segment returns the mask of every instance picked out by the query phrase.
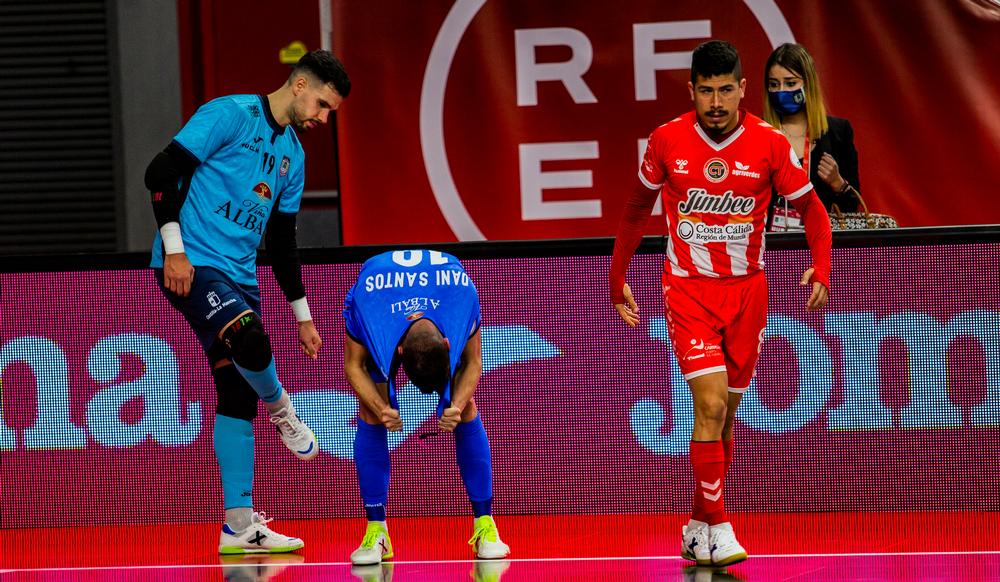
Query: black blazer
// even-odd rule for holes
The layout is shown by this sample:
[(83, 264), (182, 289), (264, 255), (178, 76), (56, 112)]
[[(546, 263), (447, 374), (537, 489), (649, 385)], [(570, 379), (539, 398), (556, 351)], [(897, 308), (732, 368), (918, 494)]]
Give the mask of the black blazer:
[[(835, 192), (818, 176), (818, 164), (824, 153), (830, 153), (838, 165), (841, 176), (857, 190), (861, 191), (858, 170), (858, 154), (854, 144), (854, 134), (852, 126), (847, 119), (828, 116), (829, 131), (818, 140), (814, 140), (815, 145), (809, 154), (810, 160), (810, 175), (813, 186), (818, 196), (828, 211), (835, 201), (842, 212), (855, 212), (860, 205), (857, 198), (849, 191), (845, 194)], [(768, 224), (778, 203), (779, 197), (776, 191), (772, 190), (772, 203), (769, 209)]]
[(811, 181), (820, 199), (828, 210), (835, 201), (842, 212), (856, 211), (859, 206), (859, 200), (849, 191), (845, 194), (835, 192), (818, 176), (818, 164), (824, 153), (829, 153), (837, 163), (842, 177), (859, 192), (862, 191), (859, 179), (858, 154), (854, 144), (854, 134), (852, 126), (847, 119), (828, 116), (829, 131), (818, 140), (810, 153), (810, 171)]

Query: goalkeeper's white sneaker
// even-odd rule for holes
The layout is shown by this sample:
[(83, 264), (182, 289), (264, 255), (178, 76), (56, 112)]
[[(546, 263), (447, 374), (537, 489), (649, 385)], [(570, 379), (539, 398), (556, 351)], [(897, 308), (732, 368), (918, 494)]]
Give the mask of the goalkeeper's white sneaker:
[(304, 547), (304, 543), (301, 539), (282, 535), (268, 528), (266, 524), (274, 520), (266, 518), (264, 512), (254, 512), (251, 517), (251, 525), (239, 533), (234, 531), (228, 524), (224, 524), (220, 533), (219, 554), (270, 553), (282, 553), (295, 551)]
[(307, 461), (316, 457), (319, 452), (318, 442), (313, 432), (298, 416), (293, 407), (290, 405), (270, 414), (270, 421), (277, 429), (285, 446), (299, 458)]
[(711, 548), (711, 556), (712, 564), (716, 566), (726, 566), (744, 561), (748, 558), (747, 552), (736, 539), (731, 523), (725, 522), (710, 527), (709, 539)]
[(682, 531), (682, 550), (681, 554), (682, 558), (696, 562), (699, 566), (708, 566), (712, 564), (712, 560), (711, 547), (709, 542), (710, 532), (710, 526), (705, 522), (691, 519), (687, 525), (683, 526)]

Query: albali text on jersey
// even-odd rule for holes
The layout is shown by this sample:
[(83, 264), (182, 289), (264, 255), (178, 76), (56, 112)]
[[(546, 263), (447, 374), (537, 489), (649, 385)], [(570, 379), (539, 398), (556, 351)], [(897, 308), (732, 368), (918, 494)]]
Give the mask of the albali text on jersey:
[[(186, 198), (180, 212), (181, 233), (186, 255), (193, 266), (210, 266), (222, 271), (239, 284), (256, 285), (256, 253), (272, 211), (294, 214), (299, 210), (304, 182), (304, 152), (294, 131), (276, 123), (265, 96), (248, 94), (224, 96), (203, 104), (175, 137), (175, 142), (200, 162), (193, 174)], [(163, 267), (163, 249), (158, 232), (153, 244), (151, 267)]]
[(725, 277), (745, 275), (763, 270), (764, 230), (772, 186), (803, 213), (816, 272), (813, 279), (829, 287), (831, 237), (828, 218), (794, 152), (785, 137), (763, 120), (741, 110), (741, 124), (721, 142), (716, 142), (703, 131), (694, 110), (659, 127), (651, 134), (638, 177), (645, 187), (637, 191), (629, 201), (619, 227), (611, 276), (612, 296), (620, 300), (628, 263), (641, 237), (641, 230), (649, 216), (657, 194), (661, 195), (669, 234), (665, 269), (674, 277)]
[[(453, 378), (468, 339), (477, 331), (480, 325), (480, 304), (476, 288), (455, 256), (436, 251), (420, 250), (387, 251), (369, 259), (363, 264), (357, 281), (345, 297), (344, 316), (347, 334), (367, 349), (381, 376), (374, 380), (388, 382), (391, 401), (395, 392), (395, 375), (399, 364), (396, 348), (411, 325), (417, 320), (426, 318), (433, 322), (450, 342), (450, 374)], [(450, 384), (444, 398), (450, 401)]]

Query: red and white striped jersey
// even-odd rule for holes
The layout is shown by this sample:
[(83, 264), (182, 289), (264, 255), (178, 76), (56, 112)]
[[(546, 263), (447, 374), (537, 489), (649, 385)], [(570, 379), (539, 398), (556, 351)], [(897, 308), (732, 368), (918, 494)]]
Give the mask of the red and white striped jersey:
[(668, 228), (667, 260), (672, 275), (720, 277), (746, 275), (763, 269), (764, 234), (767, 211), (773, 185), (777, 192), (790, 200), (803, 196), (812, 188), (808, 175), (803, 169), (785, 137), (762, 119), (741, 110), (742, 123), (722, 142), (716, 143), (700, 128), (694, 110), (659, 127), (650, 136), (638, 177), (648, 188), (660, 190)]

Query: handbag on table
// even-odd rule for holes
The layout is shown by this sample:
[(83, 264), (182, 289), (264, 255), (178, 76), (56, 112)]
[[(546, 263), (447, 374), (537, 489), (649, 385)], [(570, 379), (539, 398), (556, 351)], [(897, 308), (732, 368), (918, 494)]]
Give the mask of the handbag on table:
[(831, 204), (831, 208), (829, 213), (831, 229), (836, 230), (888, 229), (898, 228), (897, 222), (893, 216), (887, 214), (871, 213), (861, 195), (854, 187), (850, 185), (849, 189), (860, 202), (862, 212), (842, 212), (836, 203)]

